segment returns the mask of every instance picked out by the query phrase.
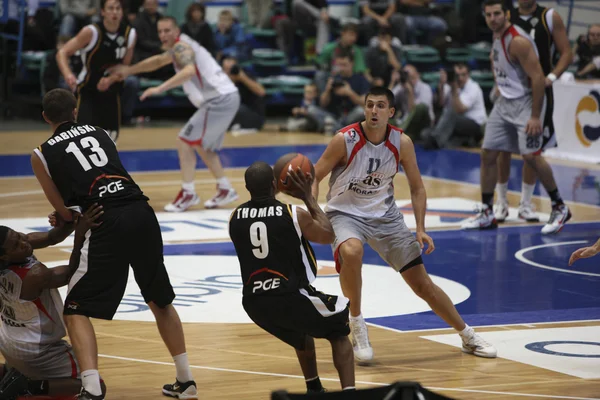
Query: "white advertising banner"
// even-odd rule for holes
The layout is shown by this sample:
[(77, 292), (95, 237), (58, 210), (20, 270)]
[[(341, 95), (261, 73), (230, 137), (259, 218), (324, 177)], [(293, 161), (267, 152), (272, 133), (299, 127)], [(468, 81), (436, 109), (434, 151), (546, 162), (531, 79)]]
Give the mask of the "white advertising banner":
[(587, 162), (600, 163), (600, 83), (563, 82), (559, 80), (553, 84), (554, 98), (554, 124), (557, 137), (558, 147), (546, 150), (543, 154), (553, 157)]

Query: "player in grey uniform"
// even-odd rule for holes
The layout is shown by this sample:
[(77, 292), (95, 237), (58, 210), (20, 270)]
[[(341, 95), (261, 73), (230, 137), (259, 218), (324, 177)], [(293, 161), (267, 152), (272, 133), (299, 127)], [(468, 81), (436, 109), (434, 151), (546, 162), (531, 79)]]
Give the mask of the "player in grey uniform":
[[(378, 252), (382, 259), (400, 273), (414, 292), (429, 304), (433, 311), (459, 332), (462, 339), (464, 352), (484, 357), (496, 357), (496, 349), (476, 334), (472, 328), (466, 325), (449, 298), (430, 278), (424, 267), (421, 252), (427, 243), (426, 255), (434, 250), (433, 241), (425, 232), (426, 193), (417, 164), (413, 143), (401, 130), (386, 123), (394, 114), (394, 96), (390, 90), (375, 86), (365, 97), (365, 121), (348, 126), (336, 134), (315, 166), (314, 198), (318, 198), (318, 184), (331, 172), (327, 205), (325, 209), (335, 231), (336, 239), (333, 245), (334, 255), (344, 295), (350, 299), (350, 325), (355, 357), (360, 362), (367, 362), (373, 359), (373, 350), (369, 341), (367, 328), (361, 312), (362, 264), (363, 248), (365, 242)], [(393, 179), (401, 164), (408, 180), (417, 226), (416, 238), (408, 229), (394, 199)]]
[(486, 126), (481, 156), (481, 180), (482, 206), (477, 215), (463, 223), (462, 229), (488, 229), (498, 227), (493, 210), (493, 200), (497, 177), (497, 161), (500, 151), (522, 154), (523, 160), (535, 170), (551, 199), (553, 209), (551, 218), (542, 229), (543, 234), (557, 233), (572, 216), (560, 195), (551, 168), (540, 156), (543, 145), (541, 116), (544, 115), (545, 101), (545, 80), (534, 41), (526, 32), (510, 23), (502, 0), (487, 0), (483, 3), (487, 26), (494, 32), (494, 40), (491, 55), (495, 78), (500, 95), (495, 104)]
[(74, 248), (68, 265), (49, 268), (37, 260), (33, 254), (34, 249), (44, 248), (62, 242), (73, 230), (73, 224), (64, 224), (47, 232), (37, 232), (26, 235), (15, 231), (5, 226), (0, 226), (0, 317), (2, 321), (0, 328), (0, 351), (6, 363), (0, 371), (3, 376), (0, 386), (0, 398), (4, 400), (16, 398), (21, 395), (40, 395), (65, 396), (77, 394), (81, 385), (78, 366), (71, 346), (62, 339), (67, 335), (62, 318), (63, 302), (57, 288), (67, 285), (71, 276), (79, 264), (80, 252), (86, 233), (90, 228), (99, 225), (93, 222), (102, 214), (101, 206), (90, 208), (79, 220), (76, 230)]

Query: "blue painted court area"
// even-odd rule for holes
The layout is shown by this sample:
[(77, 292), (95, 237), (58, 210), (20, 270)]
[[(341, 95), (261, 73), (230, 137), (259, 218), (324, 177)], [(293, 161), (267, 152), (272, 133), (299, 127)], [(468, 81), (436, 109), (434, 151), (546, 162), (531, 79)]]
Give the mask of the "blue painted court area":
[[(426, 151), (417, 146), (416, 150), (419, 167), (424, 176), (434, 177), (479, 185), (480, 167), (480, 156), (476, 153), (454, 150)], [(553, 169), (559, 189), (564, 199), (594, 205), (600, 205), (600, 171), (556, 165)], [(222, 164), (227, 168), (246, 167), (256, 160), (261, 160), (273, 164), (282, 155), (292, 152), (299, 152), (304, 154), (315, 163), (325, 149), (325, 145), (295, 145), (293, 146), (269, 146), (238, 148), (224, 148), (221, 153)], [(147, 151), (120, 151), (122, 162), (129, 172), (167, 171), (180, 170), (176, 150), (149, 150)], [(30, 155), (1, 155), (0, 160), (0, 176), (33, 176), (30, 161)], [(523, 161), (513, 159), (510, 172), (509, 189), (520, 191)], [(534, 193), (547, 196), (539, 182)], [(197, 168), (205, 168), (204, 164), (198, 159)]]
[[(539, 234), (539, 227), (518, 227), (479, 232), (448, 231), (430, 232), (436, 244), (435, 252), (424, 257), (426, 268), (431, 274), (457, 282), (467, 287), (471, 294), (465, 301), (457, 305), (457, 309), (469, 324), (474, 326), (588, 320), (600, 320), (600, 258), (579, 260), (572, 268), (567, 265), (569, 256), (576, 248), (590, 244), (597, 240), (600, 229), (600, 223), (568, 224), (559, 236), (544, 237)], [(425, 329), (446, 328), (446, 324), (431, 312), (403, 315), (391, 315), (367, 320), (371, 323), (404, 331)], [(223, 255), (236, 256), (232, 243), (165, 245), (165, 255)], [(380, 265), (384, 268), (384, 263), (374, 251), (365, 246), (364, 263)], [(315, 245), (314, 249), (318, 260), (332, 260), (331, 247)], [(523, 249), (525, 258), (531, 262), (562, 270), (550, 270), (531, 265), (516, 259), (515, 254)], [(583, 242), (575, 244), (564, 244), (570, 242)], [(573, 272), (582, 272), (588, 275), (577, 274)], [(546, 247), (528, 249), (542, 245)]]

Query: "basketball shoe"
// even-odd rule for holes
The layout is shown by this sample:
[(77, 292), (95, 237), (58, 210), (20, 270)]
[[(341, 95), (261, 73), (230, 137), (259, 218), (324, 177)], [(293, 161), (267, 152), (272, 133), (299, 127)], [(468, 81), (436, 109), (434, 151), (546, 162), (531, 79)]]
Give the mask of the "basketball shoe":
[(509, 207), (508, 203), (498, 201), (494, 206), (494, 211), (495, 209), (494, 215), (496, 219), (497, 223), (502, 223), (505, 221), (509, 214)]
[(473, 334), (468, 337), (461, 336), (462, 342), (462, 351), (468, 354), (472, 354), (476, 356), (487, 358), (497, 358), (497, 352), (496, 348), (479, 336), (477, 333), (473, 332)]
[(558, 233), (564, 226), (567, 221), (569, 221), (572, 215), (567, 205), (564, 204), (553, 206), (553, 207), (548, 221), (541, 231), (542, 234), (551, 234)]
[(204, 203), (205, 208), (210, 209), (216, 208), (230, 203), (238, 199), (238, 195), (236, 191), (232, 188), (222, 188), (217, 185), (217, 193), (209, 200)]
[(190, 381), (182, 383), (177, 380), (174, 384), (168, 384), (164, 385), (162, 391), (163, 395), (180, 399), (198, 399), (197, 389), (195, 381)]
[(535, 211), (535, 207), (532, 203), (522, 202), (521, 202), (519, 206), (518, 214), (519, 218), (524, 220), (528, 222), (539, 222), (539, 217), (536, 213)]
[(484, 204), (479, 208), (477, 210), (478, 214), (474, 216), (463, 222), (460, 229), (490, 229), (497, 228), (497, 221), (494, 215), (493, 210), (490, 206)]
[(81, 400), (104, 400), (104, 396), (102, 395), (98, 395), (100, 396), (93, 395), (88, 392), (83, 388), (82, 388), (80, 393), (76, 398), (76, 399)]
[(350, 317), (349, 323), (351, 331), (354, 354), (355, 359), (360, 363), (365, 363), (370, 361), (373, 359), (374, 353), (368, 337), (368, 329), (364, 320), (362, 317)]
[(200, 203), (200, 198), (193, 192), (189, 192), (182, 189), (180, 191), (172, 203), (168, 204), (163, 209), (168, 212), (181, 212), (185, 211), (189, 208)]

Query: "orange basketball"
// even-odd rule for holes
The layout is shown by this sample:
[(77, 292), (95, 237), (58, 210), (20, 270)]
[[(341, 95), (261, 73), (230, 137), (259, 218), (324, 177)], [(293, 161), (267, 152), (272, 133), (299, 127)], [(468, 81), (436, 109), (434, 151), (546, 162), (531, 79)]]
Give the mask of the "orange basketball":
[(274, 167), (274, 174), (277, 180), (277, 189), (287, 194), (293, 195), (294, 188), (292, 188), (293, 184), (287, 176), (288, 170), (297, 170), (298, 166), (305, 174), (310, 173), (313, 180), (314, 178), (314, 166), (308, 158), (302, 154), (298, 153), (288, 153), (277, 160)]

